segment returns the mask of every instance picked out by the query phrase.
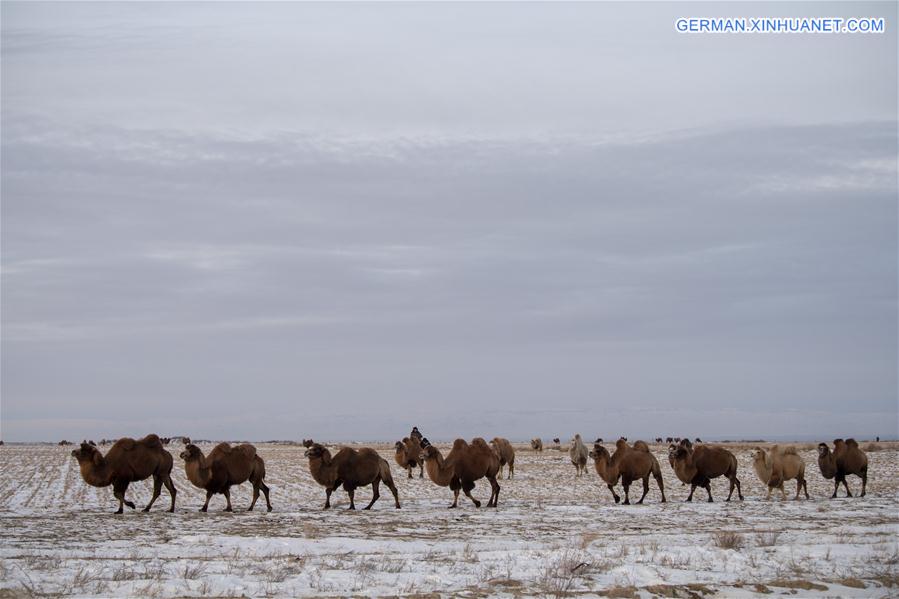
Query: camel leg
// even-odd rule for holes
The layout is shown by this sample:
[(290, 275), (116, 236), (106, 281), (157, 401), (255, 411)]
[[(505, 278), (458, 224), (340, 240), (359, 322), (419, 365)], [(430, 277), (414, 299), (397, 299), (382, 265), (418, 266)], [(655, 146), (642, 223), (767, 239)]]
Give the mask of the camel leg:
[(395, 485), (392, 481), (385, 481), (385, 483), (388, 487), (393, 495), (395, 500), (395, 505), (396, 509), (401, 509), (400, 503), (398, 497), (398, 491)]
[(259, 481), (259, 485), (265, 497), (266, 502), (267, 506), (267, 511), (270, 512), (272, 511), (272, 506), (270, 502), (269, 493), (269, 488), (265, 485), (264, 481)]
[(611, 484), (607, 484), (608, 488), (612, 494), (615, 502), (616, 504), (620, 502), (620, 496), (618, 496), (614, 489), (614, 486)]
[(631, 483), (630, 481), (622, 480), (622, 484), (625, 495), (624, 505), (628, 505), (630, 504), (629, 497), (629, 488)]
[(734, 481), (736, 484), (737, 491), (739, 500), (742, 501), (744, 500), (744, 496), (742, 495), (741, 488), (741, 484), (739, 480), (735, 474), (734, 479)]
[(413, 477), (412, 472), (412, 468), (411, 466), (407, 466), (406, 471), (407, 469), (407, 478), (412, 479)]
[(508, 478), (509, 480), (513, 479), (514, 475), (514, 463), (510, 463), (509, 468), (509, 473)]
[(692, 502), (693, 497), (695, 490), (698, 485), (694, 483), (692, 483), (690, 492), (686, 500), (686, 502)]
[(213, 493), (212, 491), (207, 491), (205, 503), (204, 504), (200, 509), (201, 512), (207, 512), (209, 503)]
[(782, 501), (785, 501), (787, 498), (785, 491), (785, 486), (783, 482), (782, 481), (779, 488), (782, 495)]
[[(728, 502), (731, 500), (732, 496), (734, 490), (736, 485), (735, 486), (734, 478), (730, 478), (729, 481), (730, 483), (729, 488), (729, 492), (728, 496), (725, 501)], [(769, 484), (769, 489), (771, 488)]]
[(419, 464), (420, 468), (420, 474), (419, 478), (422, 479), (423, 477), (423, 462), (422, 462)]
[(711, 487), (710, 482), (705, 483), (705, 488), (707, 492), (708, 496), (708, 502), (713, 502), (713, 500), (711, 492)]
[(326, 502), (324, 506), (324, 510), (330, 508), (330, 498), (333, 491), (331, 488), (326, 488)]
[(846, 491), (847, 497), (852, 497), (852, 495), (849, 489), (847, 481), (845, 477), (843, 477), (842, 482), (844, 487)]
[(480, 508), (482, 503), (471, 495), (471, 490), (473, 490), (476, 485), (472, 482), (463, 482), (462, 488), (466, 496), (474, 503), (475, 507)]
[(772, 488), (769, 484), (767, 494), (765, 498), (766, 501), (770, 501), (771, 496), (772, 492)]
[(645, 498), (648, 493), (649, 487), (649, 473), (643, 479), (643, 491), (642, 495), (640, 499), (637, 503), (639, 504), (643, 504)]
[(860, 495), (858, 496), (863, 497), (866, 495), (867, 471), (867, 468), (865, 468), (860, 475), (860, 476), (862, 480), (862, 490)]
[(448, 507), (451, 509), (456, 508), (458, 500), (459, 494), (460, 489), (456, 488), (457, 489), (453, 489), (454, 497), (453, 503)]
[(665, 503), (666, 499), (664, 491), (664, 483), (660, 471), (653, 474), (656, 481), (661, 494), (661, 503)]
[(161, 477), (157, 475), (153, 475), (153, 494), (150, 501), (147, 505), (143, 510), (145, 512), (149, 512), (152, 506), (160, 494), (162, 486), (162, 481)]
[(831, 497), (832, 499), (837, 497), (837, 491), (839, 487), (839, 482), (840, 482), (838, 477), (836, 477), (835, 480), (835, 486), (834, 491)]
[(124, 496), (128, 486), (128, 482), (117, 482), (113, 484), (114, 497), (119, 500), (119, 505), (118, 510), (114, 513), (123, 514), (123, 506), (126, 505), (132, 509), (136, 508), (133, 503), (126, 500)]
[(175, 509), (175, 500), (177, 493), (177, 491), (169, 474), (163, 479), (163, 483), (170, 495), (171, 499), (171, 505), (169, 511), (170, 513), (174, 513)]
[(372, 483), (372, 487), (373, 493), (372, 498), (369, 504), (363, 509), (366, 510), (370, 510), (374, 503), (376, 502), (380, 495), (379, 492), (380, 478), (376, 478)]
[(224, 497), (225, 495), (226, 501), (226, 507), (224, 511), (227, 512), (233, 512), (233, 509), (231, 504), (230, 495), (230, 489), (226, 487), (223, 492)]
[(260, 488), (258, 484), (254, 482), (253, 485), (253, 493), (251, 503), (247, 511), (252, 511), (258, 499), (260, 492)]
[(495, 477), (488, 477), (492, 489), (490, 501), (488, 503), (487, 507), (492, 507), (496, 508), (498, 504), (498, 497), (500, 490), (500, 486), (497, 481)]
[(354, 497), (355, 489), (351, 488), (346, 490), (350, 500), (350, 506), (346, 509), (351, 510), (355, 510)]

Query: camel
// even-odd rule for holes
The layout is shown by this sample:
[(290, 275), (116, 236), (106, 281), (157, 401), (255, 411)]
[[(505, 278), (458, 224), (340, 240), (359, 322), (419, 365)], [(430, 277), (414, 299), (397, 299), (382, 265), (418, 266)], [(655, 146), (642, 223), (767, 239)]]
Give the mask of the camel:
[(860, 449), (856, 441), (852, 438), (845, 440), (835, 438), (833, 451), (824, 443), (820, 443), (818, 447), (819, 458), (818, 463), (822, 476), (826, 479), (835, 479), (835, 486), (832, 498), (836, 498), (839, 485), (842, 481), (848, 497), (852, 496), (846, 481), (846, 476), (852, 474), (858, 476), (862, 479), (862, 490), (859, 496), (864, 498), (866, 491), (868, 460), (865, 452)]
[(581, 439), (580, 434), (576, 434), (572, 441), (569, 453), (572, 464), (576, 467), (576, 476), (578, 477), (586, 472), (586, 465), (589, 452)]
[(153, 433), (139, 440), (128, 438), (121, 438), (111, 447), (104, 457), (95, 446), (83, 441), (80, 447), (70, 453), (78, 461), (82, 478), (88, 484), (95, 487), (104, 487), (112, 485), (115, 498), (120, 502), (116, 514), (123, 514), (123, 504), (135, 510), (135, 503), (125, 500), (124, 495), (130, 483), (153, 477), (153, 496), (143, 511), (148, 512), (160, 494), (162, 485), (165, 485), (171, 497), (171, 506), (168, 512), (174, 512), (177, 492), (171, 479), (173, 460), (171, 454), (164, 449), (159, 437)]
[(682, 482), (691, 484), (691, 491), (686, 501), (691, 501), (696, 487), (704, 487), (708, 494), (708, 501), (712, 503), (710, 480), (725, 475), (730, 481), (730, 491), (726, 501), (730, 501), (735, 487), (737, 490), (739, 499), (743, 500), (740, 482), (737, 476), (737, 461), (734, 455), (727, 450), (717, 446), (701, 445), (694, 448), (689, 447), (685, 442), (669, 450), (669, 459), (672, 463), (676, 475)]
[(774, 444), (767, 453), (764, 448), (756, 447), (753, 456), (753, 466), (759, 478), (769, 489), (765, 500), (770, 500), (772, 491), (776, 488), (780, 489), (783, 500), (787, 499), (783, 483), (788, 480), (796, 479), (797, 485), (795, 500), (800, 499), (800, 491), (804, 489), (806, 498), (809, 499), (806, 482), (804, 477), (805, 465), (804, 461), (799, 455), (794, 447), (790, 446), (782, 448)]
[(637, 440), (631, 448), (623, 438), (616, 443), (616, 452), (610, 456), (607, 450), (599, 443), (595, 443), (593, 450), (589, 454), (594, 460), (594, 466), (597, 473), (606, 483), (613, 496), (615, 503), (619, 503), (621, 497), (616, 494), (614, 487), (620, 478), (625, 492), (625, 499), (624, 504), (630, 504), (629, 497), (629, 488), (632, 482), (643, 479), (643, 494), (637, 503), (642, 504), (648, 492), (650, 475), (654, 476), (662, 496), (661, 503), (666, 502), (660, 466), (657, 460), (649, 451), (645, 443)]
[(512, 479), (514, 475), (515, 452), (510, 442), (504, 438), (495, 437), (490, 443), (499, 460), (499, 478), (502, 478), (503, 467), (508, 464), (509, 470), (507, 479)]
[(536, 452), (542, 452), (543, 450), (543, 443), (541, 439), (539, 438), (535, 438), (530, 441), (532, 449)]
[(420, 439), (414, 436), (405, 438), (395, 444), (395, 460), (397, 464), (407, 472), (409, 479), (413, 478), (412, 471), (416, 465), (420, 468), (420, 473), (419, 478), (423, 478), (423, 473), (424, 463), (421, 457), (421, 448)]
[(211, 498), (216, 493), (224, 494), (227, 504), (225, 511), (233, 512), (230, 497), (230, 487), (248, 481), (253, 484), (253, 496), (248, 511), (252, 511), (258, 499), (260, 490), (264, 493), (268, 511), (272, 511), (269, 495), (269, 488), (264, 484), (265, 470), (264, 460), (256, 453), (256, 448), (250, 444), (243, 444), (233, 447), (226, 443), (221, 443), (212, 450), (208, 456), (204, 456), (200, 448), (193, 444), (188, 444), (180, 455), (184, 462), (185, 473), (188, 479), (194, 486), (206, 490), (206, 501), (199, 511), (206, 512)]
[(425, 438), (421, 440), (425, 458), (425, 468), (431, 480), (439, 486), (448, 486), (454, 493), (453, 503), (448, 507), (456, 509), (460, 488), (478, 509), (482, 503), (470, 494), (475, 487), (475, 481), (486, 477), (491, 484), (492, 492), (486, 507), (497, 507), (500, 487), (496, 479), (500, 464), (499, 459), (483, 438), (477, 437), (469, 444), (463, 439), (456, 439), (449, 454), (444, 458), (440, 451)]
[(346, 447), (341, 449), (332, 457), (330, 451), (322, 445), (309, 440), (305, 456), (309, 458), (310, 472), (315, 480), (326, 489), (325, 509), (330, 508), (331, 493), (342, 485), (350, 500), (349, 510), (355, 510), (354, 496), (355, 488), (372, 485), (373, 495), (369, 504), (363, 509), (369, 510), (380, 496), (379, 486), (382, 481), (391, 491), (395, 499), (395, 508), (400, 509), (397, 489), (393, 480), (389, 465), (375, 450), (368, 448), (355, 449)]

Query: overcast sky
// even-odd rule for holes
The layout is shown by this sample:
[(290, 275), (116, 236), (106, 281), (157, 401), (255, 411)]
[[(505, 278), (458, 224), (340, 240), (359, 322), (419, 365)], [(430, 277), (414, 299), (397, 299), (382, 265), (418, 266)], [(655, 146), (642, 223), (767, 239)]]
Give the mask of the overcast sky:
[[(21, 4), (2, 2), (2, 436), (6, 441), (158, 434), (228, 439), (392, 440), (417, 425), (430, 437), (668, 436), (829, 439), (897, 435), (897, 4), (252, 4)], [(884, 16), (888, 33), (881, 35), (682, 35), (673, 28), (678, 16)]]

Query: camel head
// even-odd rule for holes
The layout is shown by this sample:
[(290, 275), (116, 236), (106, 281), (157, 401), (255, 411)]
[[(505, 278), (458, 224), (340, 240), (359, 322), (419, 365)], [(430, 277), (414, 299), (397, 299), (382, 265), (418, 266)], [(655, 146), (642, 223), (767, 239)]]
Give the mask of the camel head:
[(187, 444), (184, 450), (180, 454), (181, 459), (187, 461), (198, 460), (202, 454), (200, 450), (196, 445), (192, 444)]
[(573, 439), (572, 440), (573, 443), (575, 443), (579, 441), (581, 441), (581, 435), (579, 434), (575, 434)]
[(751, 458), (752, 458), (754, 462), (758, 462), (765, 463), (767, 458), (767, 454), (765, 450), (761, 447), (756, 447), (751, 454)]
[(818, 448), (818, 453), (819, 457), (823, 458), (827, 456), (830, 452), (830, 450), (826, 443), (819, 443)]
[(560, 443), (560, 439), (558, 438), (554, 438), (553, 441), (554, 443), (558, 444)]
[(96, 448), (85, 441), (83, 441), (80, 445), (79, 449), (72, 450), (71, 455), (76, 458), (79, 464), (92, 461), (98, 464), (102, 457), (100, 453)]
[(304, 454), (308, 458), (312, 459), (325, 457), (326, 455), (330, 455), (327, 449), (323, 445), (316, 443), (312, 443), (311, 445), (307, 446), (308, 448)]
[(595, 460), (598, 460), (604, 457), (604, 458), (609, 459), (609, 455), (608, 450), (602, 446), (600, 442), (595, 442), (593, 448), (589, 453), (589, 457)]
[(404, 451), (405, 449), (405, 445), (403, 441), (399, 441), (395, 443), (395, 447), (396, 451)]
[(420, 458), (424, 459), (428, 459), (435, 458), (439, 453), (437, 449), (429, 442), (427, 438), (422, 438), (420, 443), (422, 450)]
[(312, 439), (303, 439), (302, 444), (303, 446), (307, 448), (311, 448), (314, 443)]

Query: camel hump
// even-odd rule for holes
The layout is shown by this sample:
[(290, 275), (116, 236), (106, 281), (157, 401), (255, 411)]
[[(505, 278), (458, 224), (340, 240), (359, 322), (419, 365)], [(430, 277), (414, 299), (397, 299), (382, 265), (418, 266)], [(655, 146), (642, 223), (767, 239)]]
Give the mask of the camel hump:
[(156, 449), (162, 449), (163, 445), (161, 440), (159, 436), (155, 434), (150, 434), (136, 442), (146, 447)]
[(858, 444), (856, 440), (854, 438), (850, 438), (845, 440), (846, 446), (851, 447), (858, 448)]
[(780, 454), (783, 455), (798, 455), (797, 449), (793, 446), (787, 446), (785, 447), (779, 448)]
[(645, 442), (641, 440), (636, 440), (633, 445), (633, 449), (644, 452), (649, 453), (650, 451), (649, 446)]
[(242, 444), (237, 446), (234, 450), (243, 454), (248, 460), (252, 461), (256, 458), (257, 452), (255, 446), (251, 444)]
[(461, 438), (457, 438), (454, 442), (452, 449), (454, 450), (467, 448), (468, 444), (465, 440)]
[(489, 450), (487, 451), (492, 451), (492, 450), (484, 438), (478, 437), (473, 439), (471, 445), (475, 447), (480, 447), (478, 448)]

